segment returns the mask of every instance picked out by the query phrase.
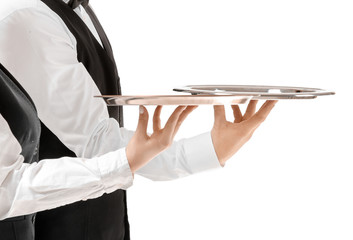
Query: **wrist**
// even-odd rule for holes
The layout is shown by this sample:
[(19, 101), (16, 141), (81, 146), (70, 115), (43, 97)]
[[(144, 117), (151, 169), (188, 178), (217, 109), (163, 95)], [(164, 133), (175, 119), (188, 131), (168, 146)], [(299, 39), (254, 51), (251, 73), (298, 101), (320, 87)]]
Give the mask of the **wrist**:
[(221, 141), (218, 141), (219, 137), (217, 137), (217, 133), (215, 129), (212, 129), (211, 133), (211, 137), (213, 145), (217, 158), (219, 162), (222, 167), (224, 166), (227, 159), (224, 157), (222, 153), (223, 153), (222, 148)]

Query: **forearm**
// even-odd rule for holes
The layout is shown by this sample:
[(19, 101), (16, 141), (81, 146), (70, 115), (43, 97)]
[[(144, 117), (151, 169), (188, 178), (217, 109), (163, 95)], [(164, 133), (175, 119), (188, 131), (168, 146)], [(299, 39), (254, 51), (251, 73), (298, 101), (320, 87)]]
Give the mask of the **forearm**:
[(118, 189), (126, 189), (132, 185), (133, 177), (128, 164), (125, 153), (125, 147), (113, 152), (109, 153), (97, 158), (88, 159), (76, 158), (64, 158), (48, 160), (43, 160), (37, 163), (31, 164), (22, 164), (16, 169), (8, 173), (7, 178), (0, 184), (0, 200), (1, 204), (0, 213), (0, 219), (26, 214), (49, 209), (72, 203), (77, 201), (99, 197), (103, 194), (112, 192)]

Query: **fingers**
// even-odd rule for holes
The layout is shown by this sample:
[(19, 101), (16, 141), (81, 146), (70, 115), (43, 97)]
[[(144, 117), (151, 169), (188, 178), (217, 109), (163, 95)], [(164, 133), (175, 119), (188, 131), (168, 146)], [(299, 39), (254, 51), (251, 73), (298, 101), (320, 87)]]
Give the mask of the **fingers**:
[(198, 107), (199, 106), (187, 106), (185, 110), (183, 111), (178, 120), (178, 122), (183, 122), (190, 113)]
[(188, 106), (181, 114), (177, 122), (176, 126), (174, 130), (173, 137), (175, 136), (179, 129), (181, 125), (188, 115), (199, 106)]
[(147, 134), (148, 119), (149, 117), (147, 109), (144, 106), (140, 105), (139, 110), (139, 118), (138, 125), (136, 131), (137, 132), (141, 134)]
[(214, 112), (215, 124), (222, 124), (226, 121), (225, 110), (223, 105), (215, 105), (214, 108)]
[(161, 129), (161, 124), (160, 115), (162, 107), (161, 105), (160, 105), (156, 107), (153, 118), (153, 131), (155, 132)]
[(247, 120), (251, 118), (255, 113), (256, 111), (256, 107), (258, 100), (251, 100), (250, 103), (249, 103), (243, 118), (243, 120)]
[(264, 122), (267, 117), (275, 105), (278, 101), (276, 100), (267, 100), (255, 114), (248, 120), (247, 124), (249, 124), (251, 128), (256, 128), (263, 122)]
[(234, 120), (235, 118), (234, 123), (240, 123), (242, 121), (243, 117), (239, 106), (237, 105), (231, 105), (233, 112), (234, 118)]
[(175, 129), (177, 123), (180, 116), (186, 107), (187, 106), (178, 106), (174, 111), (170, 117), (169, 118), (164, 128), (164, 133), (168, 135), (172, 135), (174, 133), (174, 129)]

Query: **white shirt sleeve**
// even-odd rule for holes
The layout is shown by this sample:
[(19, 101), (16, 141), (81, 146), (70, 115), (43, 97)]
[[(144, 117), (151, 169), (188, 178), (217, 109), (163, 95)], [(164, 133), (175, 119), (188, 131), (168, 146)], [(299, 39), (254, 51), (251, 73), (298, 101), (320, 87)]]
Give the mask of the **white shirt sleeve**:
[[(172, 180), (194, 174), (212, 169), (222, 168), (221, 167), (214, 149), (210, 132), (207, 132), (191, 138), (182, 139), (178, 141), (174, 141), (170, 147), (158, 155), (135, 173), (139, 175), (155, 181), (161, 181)], [(125, 139), (124, 142), (127, 142), (132, 136), (134, 132), (121, 127), (121, 132)]]
[(81, 200), (99, 197), (104, 193), (109, 193), (118, 189), (126, 189), (132, 185), (133, 177), (126, 159), (125, 148), (102, 155), (101, 157), (89, 159), (64, 157), (59, 159), (43, 160), (37, 163), (27, 164), (21, 154), (21, 146), (13, 135), (5, 119), (0, 114), (0, 213), (0, 220), (15, 216), (24, 215), (65, 205)]
[[(36, 6), (15, 11), (6, 17), (0, 20), (0, 60), (6, 68), (10, 71), (26, 90), (32, 98), (37, 108), (39, 117), (44, 124), (59, 138), (61, 142), (79, 157), (93, 158), (126, 146), (133, 133), (119, 127), (117, 121), (109, 118), (106, 105), (102, 99), (92, 97), (101, 94), (85, 67), (77, 60), (76, 41), (61, 19), (39, 0)], [(138, 172), (143, 176), (156, 180), (162, 180), (173, 179), (212, 168), (221, 167), (215, 154), (210, 134), (206, 133), (191, 139), (185, 139), (175, 143)], [(88, 15), (84, 16), (85, 21), (89, 21)]]

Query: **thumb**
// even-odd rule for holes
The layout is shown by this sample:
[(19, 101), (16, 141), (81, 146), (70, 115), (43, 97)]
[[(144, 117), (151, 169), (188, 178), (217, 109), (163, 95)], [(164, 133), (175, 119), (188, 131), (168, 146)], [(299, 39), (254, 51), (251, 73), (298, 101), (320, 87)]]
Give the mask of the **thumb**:
[(140, 105), (139, 108), (139, 118), (138, 125), (136, 131), (137, 132), (145, 134), (147, 134), (147, 130), (148, 122), (149, 117), (147, 109), (144, 106)]

